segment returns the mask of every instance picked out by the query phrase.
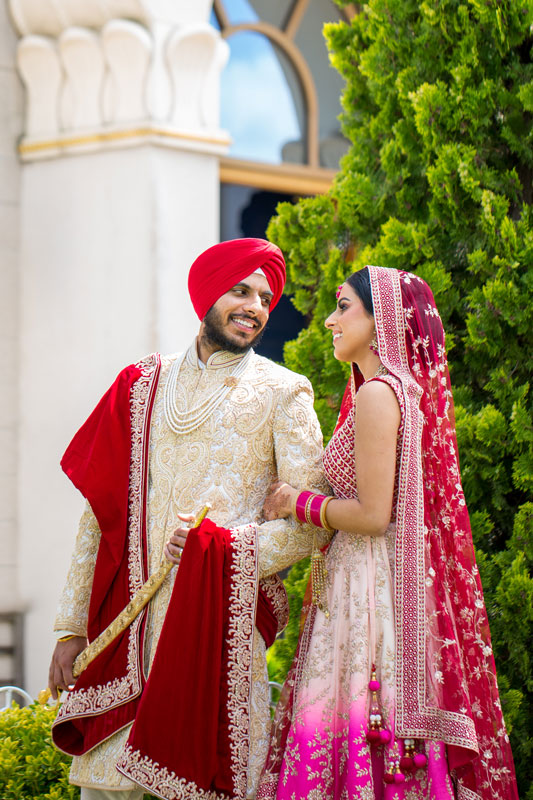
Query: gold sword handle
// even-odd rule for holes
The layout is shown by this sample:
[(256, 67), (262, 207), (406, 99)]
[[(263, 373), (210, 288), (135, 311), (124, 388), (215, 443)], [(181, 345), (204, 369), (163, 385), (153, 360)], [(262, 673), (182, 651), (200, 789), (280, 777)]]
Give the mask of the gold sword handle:
[[(158, 590), (174, 565), (171, 561), (165, 560), (158, 569), (133, 596), (128, 604), (97, 638), (92, 641), (74, 660), (72, 671), (73, 677), (77, 678), (96, 657), (122, 632), (129, 626)], [(195, 528), (199, 526), (206, 516), (211, 508), (210, 504), (206, 504), (196, 517), (191, 527)]]

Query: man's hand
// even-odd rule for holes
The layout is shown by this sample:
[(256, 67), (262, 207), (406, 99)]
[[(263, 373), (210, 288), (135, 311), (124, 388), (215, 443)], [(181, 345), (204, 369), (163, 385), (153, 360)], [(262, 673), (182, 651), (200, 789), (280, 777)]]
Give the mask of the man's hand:
[(288, 517), (291, 515), (294, 501), (299, 492), (287, 483), (277, 482), (270, 486), (268, 495), (263, 506), (264, 518), (268, 521)]
[[(184, 527), (180, 527), (175, 530), (164, 548), (164, 554), (167, 560), (174, 564), (179, 565), (183, 549), (190, 529)], [(195, 519), (194, 515), (179, 514), (178, 517), (185, 522), (191, 522)]]
[(72, 668), (74, 661), (77, 656), (87, 645), (87, 637), (76, 636), (64, 642), (58, 641), (53, 653), (49, 671), (49, 688), (54, 701), (58, 698), (58, 689), (62, 691), (69, 691), (72, 686), (75, 682), (72, 672)]

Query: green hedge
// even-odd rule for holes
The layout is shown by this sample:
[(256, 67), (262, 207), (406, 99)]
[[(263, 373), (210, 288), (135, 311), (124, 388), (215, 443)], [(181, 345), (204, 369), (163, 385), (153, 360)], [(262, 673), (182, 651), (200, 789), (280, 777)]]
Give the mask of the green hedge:
[(0, 799), (5, 800), (73, 800), (81, 795), (79, 788), (68, 785), (68, 775), (71, 759), (58, 751), (52, 744), (51, 735), (51, 724), (56, 715), (53, 708), (35, 703), (26, 708), (19, 708), (14, 702), (12, 708), (0, 713)]
[[(12, 707), (0, 713), (0, 800), (76, 800), (81, 796), (79, 787), (70, 785), (67, 781), (72, 758), (56, 750), (51, 738), (51, 726), (56, 715), (56, 707), (40, 705), (37, 701), (28, 707), (21, 708), (14, 701)], [(158, 800), (150, 795), (145, 795), (143, 800)]]

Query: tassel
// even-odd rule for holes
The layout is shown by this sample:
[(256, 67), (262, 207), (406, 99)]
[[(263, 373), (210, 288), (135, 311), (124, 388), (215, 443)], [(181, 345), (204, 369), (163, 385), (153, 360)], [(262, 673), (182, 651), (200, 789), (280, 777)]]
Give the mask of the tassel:
[(326, 593), (327, 571), (324, 555), (318, 546), (317, 533), (315, 532), (313, 540), (313, 547), (311, 559), (312, 604), (318, 607), (328, 619), (330, 616), (326, 598)]
[(378, 696), (381, 686), (376, 676), (376, 667), (372, 663), (371, 676), (368, 687), (371, 694), (369, 710), (368, 726), (366, 738), (369, 743), (378, 745), (387, 744), (391, 739), (391, 732), (384, 726), (383, 717)]

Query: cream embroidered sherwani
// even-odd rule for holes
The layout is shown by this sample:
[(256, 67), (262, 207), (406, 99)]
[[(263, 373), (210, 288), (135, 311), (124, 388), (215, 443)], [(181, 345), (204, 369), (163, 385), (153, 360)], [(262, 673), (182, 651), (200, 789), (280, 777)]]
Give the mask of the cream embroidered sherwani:
[[(312, 389), (307, 379), (255, 354), (229, 395), (204, 423), (190, 433), (178, 435), (167, 425), (162, 397), (174, 357), (163, 357), (161, 376), (155, 399), (150, 436), (148, 512), (148, 531), (150, 574), (161, 564), (164, 546), (174, 529), (182, 525), (177, 513), (196, 513), (207, 501), (212, 505), (210, 516), (216, 524), (227, 527), (258, 523), (260, 577), (272, 575), (311, 553), (312, 531), (286, 519), (261, 523), (263, 502), (270, 484), (276, 476), (294, 486), (325, 491), (322, 469), (322, 436), (313, 407)], [(54, 629), (85, 635), (91, 587), (100, 534), (96, 518), (88, 505), (83, 515), (65, 589), (61, 598)], [(268, 687), (264, 642), (256, 628), (253, 647), (251, 731), (248, 795), (253, 797), (268, 746), (269, 722)], [(220, 386), (235, 368), (235, 355), (220, 351), (212, 355), (205, 366), (199, 363), (194, 342), (185, 355), (177, 380), (176, 397), (180, 407), (196, 407)], [(129, 725), (85, 755), (72, 759), (71, 783), (105, 789), (127, 789), (135, 786), (114, 768), (131, 729)], [(146, 643), (147, 667), (152, 663), (175, 577), (174, 568), (150, 604)], [(184, 690), (188, 687), (169, 687), (169, 691)]]

